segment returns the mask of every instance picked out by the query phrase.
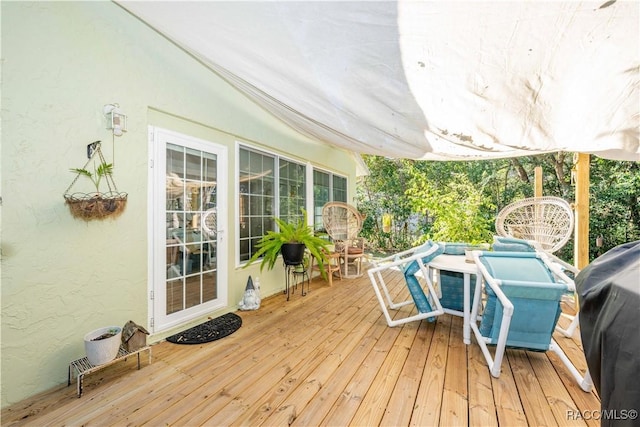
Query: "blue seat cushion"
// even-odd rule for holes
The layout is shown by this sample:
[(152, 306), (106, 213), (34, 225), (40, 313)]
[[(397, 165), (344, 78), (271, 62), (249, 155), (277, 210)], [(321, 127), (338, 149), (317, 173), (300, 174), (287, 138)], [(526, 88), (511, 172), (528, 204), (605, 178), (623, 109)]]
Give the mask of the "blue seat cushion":
[(465, 248), (475, 246), (469, 243), (461, 242), (446, 242), (442, 243), (438, 243), (444, 247), (444, 254), (457, 255), (465, 255)]
[[(424, 291), (418, 279), (415, 275), (420, 269), (419, 263), (415, 260), (408, 264), (403, 273), (410, 293), (418, 311), (421, 313), (427, 313), (433, 310), (434, 304), (430, 297)], [(422, 258), (422, 263), (427, 264), (437, 256), (443, 253), (443, 248), (438, 245), (438, 248), (431, 254)], [(429, 240), (424, 244), (417, 248), (412, 254), (416, 254), (426, 252), (433, 247), (434, 243)], [(436, 318), (429, 318), (428, 321), (434, 321)]]
[(534, 252), (535, 248), (526, 240), (510, 237), (494, 236), (493, 250), (496, 251)]
[(554, 279), (551, 272), (542, 260), (538, 259), (535, 252), (500, 252), (495, 251), (486, 253), (481, 257), (481, 261), (491, 276), (501, 280), (517, 280), (549, 283), (553, 283)]
[[(464, 277), (463, 273), (440, 270), (440, 288), (442, 296), (440, 298), (440, 302), (443, 308), (459, 311), (463, 311), (464, 305)], [(471, 275), (470, 290), (470, 295), (474, 295), (476, 282), (476, 275)]]
[[(420, 269), (418, 262), (414, 260), (407, 265), (403, 271), (406, 276), (411, 275), (415, 275)], [(438, 249), (434, 252), (427, 256), (422, 258), (422, 262), (426, 265), (437, 256), (443, 253), (444, 249), (442, 246), (438, 245)], [(430, 239), (422, 245), (416, 248), (413, 254), (416, 254), (426, 252), (432, 248), (434, 244)]]
[[(548, 350), (551, 338), (561, 312), (560, 300), (562, 295), (566, 290), (566, 285), (553, 283), (539, 284), (535, 286), (529, 286), (522, 282), (515, 281), (511, 282), (507, 281), (500, 287), (514, 306), (514, 310), (507, 338), (507, 346), (539, 351), (544, 351)], [(497, 344), (503, 313), (503, 306), (490, 287), (486, 287), (487, 299), (479, 329), (481, 335), (491, 339), (490, 344)]]
[(420, 284), (418, 279), (413, 275), (406, 277), (407, 286), (416, 306), (417, 310), (421, 313), (425, 313), (429, 312), (433, 310), (433, 306), (426, 294), (424, 292)]

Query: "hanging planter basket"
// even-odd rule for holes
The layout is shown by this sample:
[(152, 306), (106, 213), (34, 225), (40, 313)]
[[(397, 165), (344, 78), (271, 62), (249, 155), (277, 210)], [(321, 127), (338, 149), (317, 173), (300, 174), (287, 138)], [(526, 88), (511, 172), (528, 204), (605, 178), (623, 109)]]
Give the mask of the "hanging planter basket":
[(87, 221), (103, 219), (108, 217), (115, 218), (123, 212), (127, 201), (127, 193), (110, 192), (108, 193), (96, 193), (88, 194), (84, 193), (64, 194), (65, 202), (68, 206), (73, 217)]
[[(68, 206), (73, 217), (86, 221), (95, 220), (101, 220), (107, 218), (115, 218), (123, 212), (126, 205), (128, 193), (124, 192), (119, 192), (112, 177), (110, 169), (112, 166), (107, 164), (101, 151), (99, 141), (93, 144), (95, 148), (89, 160), (83, 169), (73, 169), (78, 172), (75, 178), (64, 194), (65, 204)], [(86, 171), (86, 168), (97, 153), (103, 167), (101, 178), (105, 179), (109, 192), (79, 193), (68, 193), (81, 175), (92, 175)], [(99, 167), (96, 172), (96, 176), (100, 170)]]

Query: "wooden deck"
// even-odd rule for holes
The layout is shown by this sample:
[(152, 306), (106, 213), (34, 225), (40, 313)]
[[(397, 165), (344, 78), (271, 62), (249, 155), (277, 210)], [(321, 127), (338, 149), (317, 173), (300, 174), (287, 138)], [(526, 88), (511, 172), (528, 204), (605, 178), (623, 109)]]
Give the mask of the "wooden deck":
[[(204, 345), (182, 346), (163, 342), (153, 346), (153, 362), (136, 371), (135, 357), (86, 377), (83, 397), (77, 399), (75, 386), (62, 386), (2, 410), (2, 425), (130, 425), (221, 426), (225, 425), (370, 426), (435, 426), (598, 425), (598, 421), (575, 419), (580, 411), (599, 410), (600, 404), (597, 394), (582, 392), (554, 354), (508, 350), (499, 380), (491, 377), (474, 337), (468, 347), (462, 342), (462, 318), (445, 315), (432, 323), (425, 321), (394, 328), (387, 327), (366, 274), (361, 279), (334, 281), (333, 288), (320, 280), (313, 280), (310, 293), (302, 298), (299, 288), (287, 303), (281, 294), (266, 299), (258, 311), (239, 312), (244, 325), (231, 336)], [(573, 339), (556, 336), (557, 340), (580, 371), (586, 367), (577, 333)], [(390, 279), (395, 293), (404, 292), (398, 273)]]

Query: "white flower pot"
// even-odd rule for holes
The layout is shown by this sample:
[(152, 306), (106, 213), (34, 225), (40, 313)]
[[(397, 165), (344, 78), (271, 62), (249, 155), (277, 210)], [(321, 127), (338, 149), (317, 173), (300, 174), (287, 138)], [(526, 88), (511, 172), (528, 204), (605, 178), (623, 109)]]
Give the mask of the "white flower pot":
[[(112, 360), (117, 356), (121, 343), (122, 328), (117, 326), (110, 326), (97, 329), (85, 335), (84, 339), (86, 355), (90, 363), (95, 366), (104, 364)], [(111, 337), (98, 340), (94, 339), (110, 332), (115, 332), (115, 335)]]

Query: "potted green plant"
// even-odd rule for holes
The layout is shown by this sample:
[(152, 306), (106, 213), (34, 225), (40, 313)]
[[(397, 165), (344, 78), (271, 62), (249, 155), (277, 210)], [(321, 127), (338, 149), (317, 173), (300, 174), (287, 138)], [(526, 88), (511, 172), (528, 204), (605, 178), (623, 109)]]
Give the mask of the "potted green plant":
[[(113, 217), (120, 214), (124, 209), (127, 198), (127, 193), (122, 193), (118, 192), (112, 177), (113, 169), (113, 165), (102, 160), (96, 167), (95, 162), (93, 173), (85, 168), (72, 168), (69, 170), (77, 176), (64, 194), (65, 201), (74, 217), (82, 219), (86, 221), (96, 219), (102, 219), (109, 216)], [(80, 176), (88, 178), (95, 185), (96, 193), (78, 193), (68, 194), (70, 190)], [(100, 186), (103, 181), (107, 183), (110, 192), (105, 193), (100, 191)]]
[(298, 265), (303, 263), (305, 250), (317, 260), (321, 276), (326, 279), (326, 273), (325, 266), (327, 262), (327, 247), (330, 242), (316, 235), (313, 229), (307, 223), (307, 212), (302, 208), (303, 217), (294, 223), (286, 222), (278, 218), (274, 218), (278, 226), (279, 231), (267, 231), (267, 234), (262, 237), (256, 246), (257, 250), (246, 265), (245, 268), (262, 257), (260, 268), (261, 272), (265, 267), (272, 269), (281, 253), (286, 264), (291, 265)]

